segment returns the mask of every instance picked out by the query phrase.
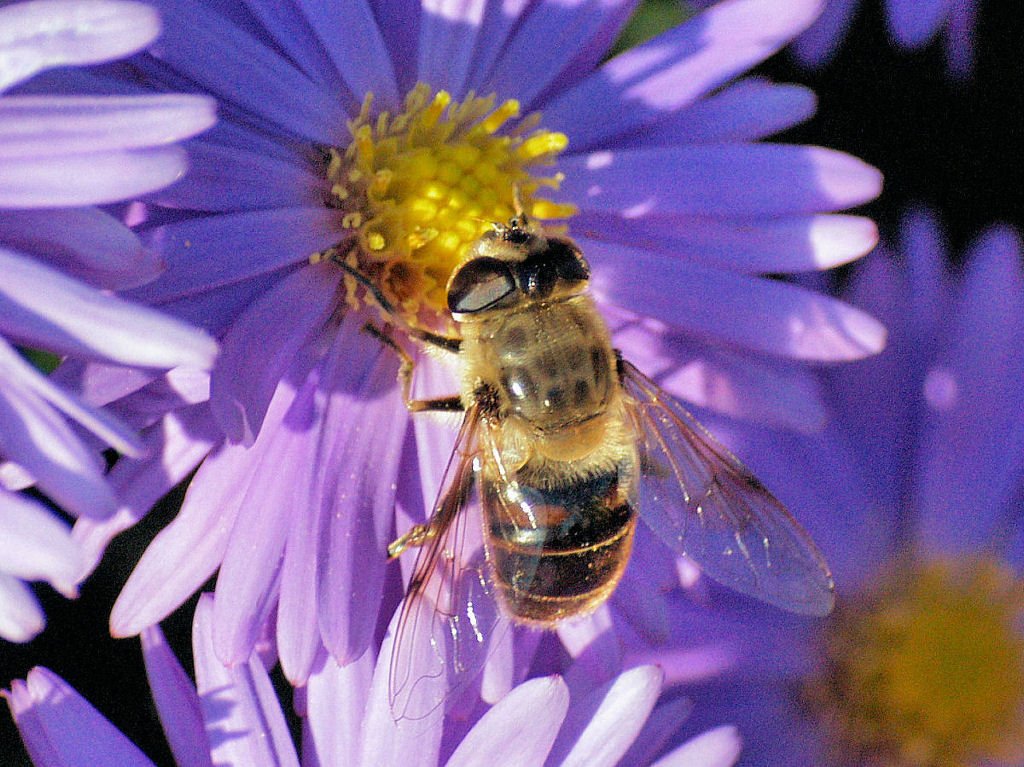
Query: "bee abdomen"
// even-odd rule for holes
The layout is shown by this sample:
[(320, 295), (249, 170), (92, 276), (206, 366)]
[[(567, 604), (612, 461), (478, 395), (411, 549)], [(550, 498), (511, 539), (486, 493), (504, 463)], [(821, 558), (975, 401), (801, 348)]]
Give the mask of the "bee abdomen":
[(617, 472), (554, 489), (520, 488), (540, 525), (518, 524), (518, 520), (491, 517), (491, 559), (501, 599), (512, 619), (522, 623), (549, 624), (568, 616), (584, 614), (594, 609), (610, 595), (622, 577), (631, 549), (636, 516), (631, 505), (620, 496)]

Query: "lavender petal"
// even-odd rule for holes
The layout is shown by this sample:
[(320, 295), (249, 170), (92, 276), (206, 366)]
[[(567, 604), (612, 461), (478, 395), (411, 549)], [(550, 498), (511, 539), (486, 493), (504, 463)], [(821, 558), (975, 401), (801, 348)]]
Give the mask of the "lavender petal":
[(30, 588), (20, 580), (0, 571), (0, 638), (17, 643), (28, 642), (42, 631), (45, 625), (45, 616)]

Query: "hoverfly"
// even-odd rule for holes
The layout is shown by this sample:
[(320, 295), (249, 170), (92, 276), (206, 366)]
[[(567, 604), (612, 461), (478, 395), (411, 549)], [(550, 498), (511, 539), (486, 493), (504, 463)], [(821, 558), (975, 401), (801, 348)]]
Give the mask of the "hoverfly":
[[(396, 629), (389, 684), (395, 718), (423, 715), (442, 701), (411, 702), (422, 679), (448, 676), (449, 687), (467, 683), (482, 667), (490, 634), (501, 622), (549, 628), (564, 619), (592, 612), (613, 593), (628, 562), (639, 516), (670, 549), (693, 560), (709, 577), (740, 592), (799, 614), (826, 615), (834, 607), (833, 584), (829, 569), (810, 538), (777, 499), (688, 412), (614, 349), (608, 330), (587, 290), (591, 270), (580, 249), (567, 237), (548, 236), (521, 213), (481, 237), (447, 283), (448, 308), (461, 333), (457, 339), (406, 327), (417, 340), (457, 353), (461, 364), (461, 394), (433, 400), (410, 400), (412, 360), (390, 337), (376, 333), (404, 357), (401, 377), (409, 410), (465, 411), (462, 424), (432, 515), (388, 546), (391, 559), (410, 547), (420, 547)], [(477, 508), (484, 554), (474, 565), (463, 558), (466, 507)], [(437, 663), (432, 671), (414, 670), (413, 644), (429, 641)], [(385, 308), (389, 308), (367, 279), (361, 279)]]

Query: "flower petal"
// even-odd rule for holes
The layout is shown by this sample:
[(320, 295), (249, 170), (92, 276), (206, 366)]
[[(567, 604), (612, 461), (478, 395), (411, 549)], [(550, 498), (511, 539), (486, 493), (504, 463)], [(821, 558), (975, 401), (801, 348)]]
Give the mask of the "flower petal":
[(188, 675), (181, 666), (158, 627), (151, 627), (144, 630), (141, 636), (144, 662), (152, 694), (163, 729), (178, 767), (213, 767), (198, 695)]
[(967, 255), (968, 270), (951, 326), (943, 336), (949, 340), (925, 376), (923, 396), (926, 402), (917, 484), (921, 542), (925, 549), (951, 554), (997, 545), (1009, 516), (1018, 513), (1012, 504), (1024, 473), (1024, 391), (1019, 384), (1024, 378), (1024, 275), (1021, 268), (1022, 245), (1018, 233), (1006, 227), (994, 227), (982, 235)]
[(108, 475), (108, 481), (115, 491), (122, 506), (114, 514), (105, 520), (79, 519), (73, 529), (73, 536), (81, 548), (83, 563), (77, 581), (82, 581), (95, 569), (108, 544), (116, 535), (134, 525), (146, 515), (156, 503), (189, 475), (222, 437), (205, 406), (193, 406), (172, 411), (142, 434), (146, 457), (138, 460), (120, 459)]
[(104, 151), (87, 154), (49, 155), (5, 160), (0, 166), (0, 207), (26, 208), (95, 205), (136, 197), (164, 187), (179, 179), (186, 172), (187, 160), (185, 152), (177, 146), (140, 150)]
[(0, 328), (23, 342), (51, 351), (145, 367), (170, 368), (180, 366), (206, 368), (210, 366), (217, 352), (216, 342), (204, 333), (160, 313), (95, 291), (59, 273), (12, 252), (0, 249), (0, 271), (5, 275), (0, 290)]
[(164, 18), (173, 21), (166, 24), (163, 33), (152, 48), (153, 55), (221, 101), (229, 111), (240, 109), (280, 127), (285, 134), (294, 134), (318, 144), (336, 145), (343, 136), (347, 116), (339, 101), (280, 56), (269, 46), (246, 33), (222, 15), (195, 0), (153, 0)]
[(661, 691), (663, 674), (656, 666), (640, 666), (628, 670), (572, 705), (552, 751), (551, 761), (563, 767), (614, 767), (631, 746), (650, 714)]
[(931, 41), (944, 22), (951, 6), (962, 3), (954, 3), (950, 0), (887, 0), (885, 5), (887, 25), (890, 33), (900, 47), (912, 49), (923, 48)]
[(319, 478), (312, 501), (322, 517), (317, 598), (324, 644), (338, 662), (348, 662), (364, 653), (371, 643), (380, 618), (388, 540), (393, 529), (395, 497), (404, 436), (408, 417), (397, 387), (398, 357), (360, 329), (366, 317), (352, 312), (344, 321), (325, 366), (323, 384), (329, 396), (324, 406), (324, 428), (319, 437), (314, 473)]
[(153, 279), (162, 271), (163, 265), (154, 253), (143, 248), (137, 235), (108, 213), (95, 208), (55, 210), (5, 210), (0, 222), (0, 240), (6, 247), (29, 254), (56, 269), (99, 288), (120, 289), (133, 287)]
[(247, 767), (300, 767), (272, 682), (257, 656), (233, 667), (226, 667), (220, 662), (213, 649), (213, 605), (208, 594), (200, 598), (193, 624), (193, 648), (198, 693), (213, 763), (243, 765)]
[[(302, 268), (285, 277), (272, 289), (251, 305), (233, 325), (223, 340), (222, 353), (211, 376), (210, 408), (230, 440), (251, 445), (260, 431), (267, 408), (283, 376), (291, 368), (299, 350), (316, 341), (323, 333), (324, 325), (336, 307), (336, 294), (340, 281), (340, 271), (321, 266)], [(260, 354), (253, 354), (253, 339), (259, 339)]]
[(271, 273), (290, 265), (306, 262), (310, 256), (338, 242), (340, 233), (334, 229), (336, 215), (325, 207), (310, 208), (290, 208), (199, 217), (156, 228), (146, 233), (144, 241), (164, 258), (168, 269), (161, 278), (129, 294), (135, 299), (149, 303), (162, 303), (179, 298), (194, 295), (260, 275)]
[(9, 97), (0, 101), (0, 157), (3, 161), (154, 147), (175, 143), (208, 129), (215, 122), (215, 101), (206, 97), (178, 94), (122, 97), (64, 96), (35, 96)]
[(112, 0), (37, 0), (31, 2), (9, 4), (0, 11), (0, 92), (44, 69), (67, 65), (92, 64), (115, 59), (131, 54), (150, 43), (160, 31), (159, 18), (154, 10), (141, 3)]
[(80, 553), (71, 536), (70, 529), (42, 505), (21, 495), (0, 491), (0, 561), (3, 572), (24, 580), (45, 580), (68, 597), (74, 597), (76, 577), (80, 564)]
[(632, 131), (688, 104), (773, 54), (813, 20), (821, 8), (821, 0), (799, 0), (782, 4), (774, 0), (727, 0), (663, 34), (614, 58), (573, 88), (557, 96), (543, 107), (546, 128), (564, 131), (570, 137), (574, 151), (585, 150)]
[(723, 725), (699, 735), (656, 762), (650, 767), (731, 767), (738, 762), (742, 747), (742, 739), (736, 727), (731, 725)]
[(517, 765), (543, 765), (569, 708), (569, 690), (558, 675), (530, 680), (514, 688), (507, 696), (485, 713), (465, 737), (447, 762), (445, 767), (513, 767)]
[(471, 65), (487, 4), (484, 0), (424, 0), (419, 29), (419, 57), (418, 76), (420, 81), (430, 83), (433, 88), (460, 94), (464, 92), (464, 85), (471, 71)]
[(159, 533), (146, 550), (126, 583), (113, 607), (110, 620), (112, 635), (131, 636), (160, 621), (175, 609), (207, 580), (221, 563), (247, 487), (258, 464), (249, 450), (239, 446), (226, 446), (206, 459), (198, 470), (189, 487), (181, 508), (173, 521)]
[[(840, 301), (786, 283), (731, 274), (677, 262), (634, 249), (587, 242), (584, 238), (576, 238), (585, 252), (602, 253), (599, 269), (595, 264), (593, 292), (601, 298), (637, 313), (655, 317), (697, 337), (796, 359), (832, 361), (857, 359), (877, 353), (883, 348), (886, 335), (884, 327), (870, 316)], [(665, 292), (663, 285), (686, 285), (686, 290)], [(716, 296), (713, 305), (706, 300), (706, 296)]]
[(374, 671), (375, 657), (371, 650), (345, 666), (340, 666), (325, 654), (321, 653), (322, 666), (309, 677), (307, 703), (307, 727), (303, 750), (304, 756), (312, 751), (320, 757), (320, 764), (325, 764), (324, 756), (328, 754), (335, 764), (356, 767), (364, 735), (363, 721), (371, 682)]
[(19, 643), (28, 642), (41, 632), (45, 625), (45, 617), (39, 604), (29, 587), (20, 580), (0, 571), (0, 637), (6, 641)]
[(802, 86), (785, 84), (781, 85), (748, 77), (686, 108), (678, 110), (632, 134), (616, 139), (615, 146), (666, 146), (705, 143), (757, 141), (800, 123), (812, 116), (816, 108), (816, 98), (813, 91)]
[(815, 68), (824, 66), (829, 63), (848, 34), (853, 15), (859, 5), (859, 0), (829, 0), (818, 18), (810, 28), (798, 37), (791, 47), (791, 51), (799, 63), (806, 67)]
[(610, 213), (583, 213), (573, 218), (573, 228), (601, 241), (616, 242), (674, 256), (685, 261), (742, 273), (788, 273), (830, 269), (861, 257), (875, 246), (878, 239), (877, 226), (869, 219), (856, 216), (820, 214), (759, 219), (726, 219), (692, 216), (673, 216), (669, 218), (630, 218)]
[(153, 763), (111, 723), (62, 679), (46, 668), (36, 667), (30, 671), (26, 681), (15, 680), (9, 693), (4, 693), (26, 748), (35, 764), (47, 767), (70, 767), (74, 765), (115, 765), (127, 767), (153, 767)]
[[(316, 382), (314, 376), (303, 381), (293, 369), (286, 380), (281, 380), (268, 411), (267, 422), (249, 451), (253, 469), (249, 481), (237, 488), (242, 500), (218, 576), (213, 610), (214, 648), (222, 662), (229, 665), (244, 662), (252, 653), (275, 604), (285, 545), (293, 518), (298, 516), (308, 524), (312, 514), (308, 500), (315, 436), (309, 429)], [(261, 563), (256, 569), (251, 565), (254, 561)]]
[[(484, 92), (498, 92), (515, 98), (530, 109), (541, 94), (550, 90), (559, 90), (576, 81), (585, 73), (590, 72), (607, 52), (637, 4), (635, 0), (612, 0), (605, 2), (589, 2), (583, 0), (568, 2), (533, 4), (518, 22), (510, 39), (504, 42), (500, 56), (486, 80), (477, 87)], [(545, 106), (545, 122), (549, 112)]]
[(850, 155), (818, 147), (762, 144), (744, 145), (720, 144), (685, 147), (601, 151), (567, 157), (558, 163), (566, 177), (558, 190), (551, 193), (553, 199), (577, 205), (582, 211), (615, 213), (632, 220), (681, 215), (743, 217), (825, 212), (862, 204), (876, 197), (881, 189), (881, 176), (878, 171)]

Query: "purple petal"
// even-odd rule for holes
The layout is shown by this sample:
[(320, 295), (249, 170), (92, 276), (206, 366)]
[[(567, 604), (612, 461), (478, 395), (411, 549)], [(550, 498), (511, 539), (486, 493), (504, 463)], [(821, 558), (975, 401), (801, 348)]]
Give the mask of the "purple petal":
[[(390, 669), (396, 626), (401, 611), (396, 611), (382, 643), (370, 686), (363, 726), (360, 758), (356, 763), (364, 767), (398, 764), (408, 767), (437, 767), (443, 729), (444, 713), (443, 706), (433, 705), (439, 694), (438, 686), (425, 675), (436, 666), (436, 648), (428, 641), (422, 641), (408, 646), (411, 678), (419, 679), (409, 703), (412, 710), (430, 712), (419, 719), (395, 718), (401, 714), (393, 711), (389, 702), (389, 685)], [(413, 635), (420, 640), (429, 640), (424, 631)]]
[(471, 87), (478, 90), (493, 70), (494, 63), (508, 47), (508, 40), (518, 27), (523, 14), (531, 5), (530, 0), (505, 0), (501, 3), (484, 3), (483, 14), (474, 39), (487, 41), (486, 45), (477, 45), (472, 53), (472, 62), (469, 67), (468, 81), (464, 81), (464, 87), (457, 91), (460, 95)]
[(324, 179), (316, 177), (309, 167), (298, 164), (298, 157), (282, 158), (269, 155), (258, 146), (234, 147), (196, 139), (188, 145), (190, 168), (185, 177), (171, 187), (158, 193), (154, 198), (162, 205), (202, 211), (234, 211), (281, 208), (303, 205), (315, 206), (322, 198)]
[(614, 58), (575, 87), (543, 106), (546, 127), (567, 133), (575, 152), (596, 146), (613, 137), (630, 132), (690, 103), (771, 55), (811, 22), (821, 7), (820, 0), (802, 0), (780, 4), (774, 0), (735, 0), (716, 4), (709, 10), (648, 42)]
[(56, 269), (97, 287), (109, 289), (125, 289), (150, 281), (162, 271), (163, 265), (152, 252), (144, 248), (136, 235), (119, 221), (105, 212), (95, 208), (57, 210), (6, 210), (0, 221), (0, 241), (7, 247), (29, 254)]
[(498, 767), (543, 764), (556, 738), (569, 706), (569, 692), (564, 682), (557, 676), (535, 678), (518, 686), (483, 716), (470, 731), (446, 763), (446, 767)]
[(366, 317), (352, 312), (344, 321), (324, 369), (324, 386), (330, 393), (324, 409), (324, 426), (313, 471), (319, 479), (313, 501), (322, 518), (320, 559), (321, 569), (316, 591), (325, 646), (339, 662), (347, 662), (361, 655), (373, 639), (382, 600), (387, 545), (392, 529), (398, 469), (408, 417), (396, 385), (398, 357), (360, 329)]
[(22, 342), (55, 352), (145, 367), (171, 368), (179, 366), (209, 368), (217, 352), (216, 342), (204, 333), (160, 313), (98, 292), (53, 270), (6, 250), (0, 249), (0, 272), (5, 276), (0, 291), (0, 328)]
[[(336, 297), (341, 271), (325, 265), (300, 269), (284, 278), (244, 312), (224, 337), (221, 356), (212, 374), (210, 408), (230, 440), (251, 445), (260, 431), (266, 410), (283, 376), (291, 367), (300, 349), (316, 342), (324, 332), (324, 325), (336, 307)], [(253, 338), (260, 339), (259, 353), (253, 353)]]
[(622, 673), (615, 679), (572, 705), (552, 752), (549, 762), (565, 767), (614, 767), (631, 746), (647, 719), (661, 691), (663, 674), (654, 666), (639, 666)]
[(953, 321), (945, 336), (950, 340), (926, 375), (923, 394), (928, 405), (925, 414), (917, 484), (921, 539), (925, 549), (949, 553), (984, 548), (998, 539), (1024, 470), (1024, 391), (1019, 384), (1024, 377), (1024, 279), (1020, 264), (1022, 246), (1017, 232), (998, 226), (987, 231), (970, 250), (967, 259), (969, 266)]
[[(380, 20), (380, 30), (391, 62), (394, 69), (400, 92), (407, 92), (417, 83), (418, 31), (422, 9), (421, 0), (370, 0), (367, 4), (372, 10), (376, 18)], [(323, 0), (302, 0), (317, 3), (313, 8), (319, 8)]]
[(335, 145), (343, 138), (347, 116), (336, 98), (309, 79), (271, 48), (247, 34), (221, 15), (194, 0), (160, 0), (154, 3), (167, 21), (163, 33), (152, 48), (153, 54), (227, 105), (228, 109), (239, 108), (278, 126), (283, 130), (319, 144)]
[[(585, 252), (602, 253), (600, 267), (595, 265), (594, 292), (601, 298), (635, 312), (655, 317), (697, 337), (796, 359), (832, 361), (857, 359), (879, 352), (884, 346), (886, 333), (884, 327), (870, 316), (840, 301), (785, 283), (731, 274), (677, 262), (638, 250), (617, 246), (590, 244), (583, 238), (577, 238)], [(685, 289), (666, 293), (664, 285), (683, 285)]]
[(94, 570), (109, 543), (116, 535), (134, 525), (146, 515), (156, 503), (189, 475), (222, 437), (205, 407), (179, 408), (142, 434), (146, 458), (137, 460), (120, 459), (108, 475), (108, 481), (114, 489), (121, 504), (117, 512), (107, 519), (100, 521), (83, 518), (77, 521), (72, 533), (82, 550), (83, 565), (78, 577), (79, 582)]
[(573, 219), (573, 228), (599, 240), (639, 246), (695, 263), (743, 273), (787, 273), (831, 269), (865, 255), (877, 243), (878, 233), (873, 220), (855, 216), (821, 214), (750, 220), (687, 216), (640, 218), (633, 219), (609, 213), (584, 213)]
[(962, 0), (955, 3), (950, 0), (887, 0), (885, 5), (888, 29), (899, 47), (913, 49), (922, 48), (930, 42), (944, 22), (951, 6), (957, 4), (962, 4)]
[(0, 207), (27, 208), (94, 205), (136, 197), (167, 186), (181, 177), (187, 168), (187, 157), (182, 149), (174, 146), (142, 150), (104, 151), (86, 154), (58, 155), (43, 155), (21, 159), (9, 159), (0, 164)]
[(791, 49), (798, 62), (809, 68), (816, 68), (824, 66), (828, 63), (847, 36), (853, 15), (859, 4), (859, 0), (829, 0), (815, 23), (795, 41)]
[[(399, 106), (401, 101), (392, 64), (379, 27), (368, 3), (364, 0), (303, 0), (302, 9), (317, 31), (338, 72), (358, 102), (368, 93), (373, 92), (375, 107), (393, 110)], [(404, 24), (404, 18), (397, 23)]]
[(251, 479), (236, 489), (243, 498), (219, 572), (214, 603), (214, 646), (219, 658), (226, 664), (242, 663), (252, 654), (263, 627), (275, 603), (285, 545), (290, 524), (309, 524), (312, 514), (308, 501), (308, 485), (316, 438), (308, 429), (316, 379), (303, 382), (297, 392), (290, 381), (282, 380), (271, 402), (265, 427), (249, 451), (253, 466)]
[(419, 57), (418, 76), (421, 81), (430, 83), (432, 87), (459, 94), (464, 92), (464, 85), (471, 70), (471, 65), (487, 4), (484, 0), (424, 0), (419, 30)]
[(142, 450), (139, 438), (124, 425), (107, 413), (84, 403), (55, 384), (53, 378), (43, 375), (0, 338), (0, 375), (11, 382), (16, 381), (33, 395), (74, 420), (105, 443), (125, 455), (138, 456)]
[[(496, 92), (516, 98), (525, 106), (531, 107), (538, 96), (550, 89), (561, 89), (579, 79), (582, 73), (589, 72), (608, 51), (619, 31), (636, 5), (635, 0), (611, 0), (607, 2), (589, 2), (577, 0), (572, 2), (534, 4), (519, 21), (511, 38), (504, 43), (500, 57), (494, 65), (491, 75), (478, 87), (485, 92)], [(544, 116), (548, 118), (548, 106)]]
[(760, 144), (744, 145), (723, 145), (595, 152), (567, 157), (558, 164), (567, 177), (553, 198), (575, 204), (583, 211), (615, 213), (631, 220), (682, 215), (729, 217), (770, 216), (823, 212), (854, 206), (871, 200), (880, 193), (882, 177), (877, 170), (850, 155), (817, 147)]
[(204, 595), (197, 606), (193, 627), (193, 647), (197, 686), (213, 764), (242, 764), (248, 767), (299, 767), (298, 759), (272, 683), (259, 659), (255, 657), (230, 668), (221, 664), (213, 649), (213, 607), (209, 595)]
[(723, 725), (699, 735), (656, 762), (650, 767), (731, 767), (738, 762), (742, 747), (742, 739), (736, 727), (729, 725)]
[(162, 303), (240, 282), (248, 278), (272, 273), (286, 266), (307, 261), (310, 256), (339, 242), (335, 213), (324, 207), (280, 209), (199, 217), (154, 229), (146, 234), (145, 242), (164, 258), (168, 269), (162, 277), (130, 294), (136, 299), (149, 303)]
[(10, 642), (28, 642), (41, 632), (45, 625), (45, 616), (30, 588), (21, 581), (0, 571), (0, 637)]
[[(100, 517), (110, 514), (116, 507), (116, 502), (102, 475), (101, 457), (87, 450), (64, 419), (33, 391), (11, 374), (8, 366), (3, 375), (3, 387), (0, 391), (0, 453), (15, 460), (35, 478), (41, 490), (71, 513)], [(6, 356), (16, 353), (5, 344), (1, 344)]]
[(147, 676), (159, 717), (175, 760), (178, 767), (213, 767), (198, 695), (187, 674), (181, 666), (158, 627), (153, 627), (145, 629), (141, 635), (143, 654)]
[(26, 580), (45, 580), (68, 597), (76, 596), (75, 582), (80, 563), (80, 554), (67, 526), (40, 504), (21, 495), (0, 491), (0, 561), (4, 573)]
[(342, 667), (326, 656), (322, 657), (323, 666), (309, 677), (307, 705), (307, 736), (304, 740), (303, 754), (304, 758), (313, 751), (323, 767), (332, 764), (357, 766), (363, 738), (363, 722), (375, 661), (373, 652), (367, 652), (351, 663)]
[(48, 669), (37, 667), (30, 671), (26, 681), (14, 680), (10, 693), (4, 694), (28, 752), (35, 764), (47, 767), (71, 767), (75, 765), (115, 765), (127, 767), (153, 767), (153, 763), (115, 727), (69, 685)]
[(945, 28), (944, 45), (949, 73), (954, 80), (962, 81), (971, 77), (975, 67), (975, 31), (977, 23), (977, 6), (975, 0), (966, 0), (962, 2), (956, 2), (951, 5)]
[(622, 760), (621, 765), (651, 765), (656, 755), (663, 753), (666, 747), (678, 733), (682, 724), (689, 716), (694, 704), (688, 698), (674, 698), (657, 706), (651, 714), (637, 738)]
[(258, 462), (253, 460), (252, 449), (228, 445), (207, 458), (200, 467), (190, 485), (181, 508), (173, 521), (157, 535), (139, 561), (114, 605), (111, 615), (111, 633), (116, 636), (131, 636), (160, 621), (175, 609), (207, 580), (221, 563), (247, 487)]
[(795, 85), (780, 85), (757, 79), (745, 79), (684, 109), (677, 111), (634, 134), (616, 141), (616, 146), (666, 146), (704, 143), (757, 141), (800, 123), (812, 116), (816, 108), (816, 96), (810, 89)]
[(207, 97), (173, 94), (147, 96), (115, 97), (64, 96), (58, 97), (11, 97), (0, 101), (0, 156), (4, 161), (146, 148), (175, 143), (209, 128), (215, 122), (215, 102)]
[(5, 61), (0, 76), (0, 92), (44, 69), (67, 65), (93, 64), (120, 58), (141, 49), (156, 37), (160, 29), (159, 17), (152, 9), (140, 3), (111, 0), (37, 0), (28, 2), (10, 4), (0, 10), (0, 57)]
[(693, 404), (735, 417), (810, 432), (818, 431), (827, 420), (818, 379), (801, 366), (754, 357), (750, 354), (667, 334), (664, 328), (623, 312), (612, 312), (609, 307), (608, 314), (616, 314), (610, 322), (616, 347), (631, 361), (673, 395)]

